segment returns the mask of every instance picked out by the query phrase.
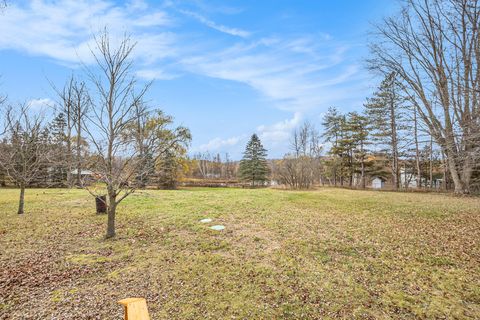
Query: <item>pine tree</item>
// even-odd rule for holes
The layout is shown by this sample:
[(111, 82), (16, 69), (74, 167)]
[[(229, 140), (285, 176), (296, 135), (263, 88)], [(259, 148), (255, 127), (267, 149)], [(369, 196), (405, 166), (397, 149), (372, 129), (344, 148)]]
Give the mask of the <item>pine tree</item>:
[(246, 147), (243, 158), (240, 162), (239, 175), (242, 180), (249, 181), (254, 188), (259, 182), (263, 183), (268, 180), (267, 176), (269, 171), (266, 159), (267, 154), (267, 150), (263, 146), (260, 140), (256, 134), (253, 134), (251, 138)]
[(55, 155), (48, 169), (49, 171), (45, 178), (49, 180), (44, 183), (50, 183), (57, 186), (64, 186), (67, 184), (68, 168), (68, 162), (67, 155), (68, 151), (66, 147), (67, 137), (65, 133), (67, 123), (64, 113), (59, 113), (52, 121), (49, 126), (50, 129), (48, 133), (46, 131), (47, 138), (53, 153)]
[(341, 128), (343, 120), (344, 120), (343, 115), (341, 115), (335, 107), (330, 107), (324, 117), (323, 120), (324, 133), (322, 135), (326, 142), (330, 142), (332, 145), (330, 153), (332, 157), (328, 162), (328, 166), (332, 168), (332, 173), (334, 184), (336, 187), (340, 162), (338, 158), (339, 154), (338, 143), (341, 133)]
[(386, 147), (383, 151), (389, 156), (393, 185), (396, 190), (400, 187), (400, 176), (399, 165), (400, 151), (399, 142), (401, 135), (400, 133), (403, 129), (404, 123), (403, 105), (404, 99), (400, 94), (400, 89), (396, 79), (396, 75), (392, 72), (386, 76), (372, 98), (368, 99), (365, 105), (366, 115), (369, 119), (373, 138), (377, 143)]
[(347, 120), (347, 124), (352, 147), (351, 156), (353, 166), (352, 171), (351, 182), (353, 182), (353, 173), (360, 173), (360, 184), (362, 188), (365, 188), (366, 186), (365, 176), (371, 165), (367, 160), (367, 151), (366, 147), (368, 144), (368, 132), (367, 125), (368, 121), (366, 117), (356, 112), (352, 112), (348, 114)]
[(161, 168), (159, 174), (158, 187), (165, 189), (176, 189), (178, 180), (178, 171), (179, 169), (178, 158), (174, 151), (169, 149), (164, 154), (159, 160), (159, 167)]

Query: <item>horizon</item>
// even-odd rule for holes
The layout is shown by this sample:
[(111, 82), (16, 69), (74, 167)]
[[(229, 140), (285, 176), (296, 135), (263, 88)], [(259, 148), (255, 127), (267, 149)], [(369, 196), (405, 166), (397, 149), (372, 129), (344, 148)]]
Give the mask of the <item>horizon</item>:
[(342, 112), (359, 111), (366, 98), (379, 83), (362, 65), (368, 54), (368, 33), (373, 28), (371, 24), (395, 12), (397, 1), (382, 2), (381, 6), (375, 1), (335, 3), (300, 1), (293, 3), (266, 1), (259, 4), (252, 1), (231, 1), (226, 5), (221, 1), (164, 1), (157, 3), (150, 1), (88, 1), (82, 2), (37, 0), (9, 3), (8, 9), (1, 13), (0, 28), (5, 32), (0, 41), (1, 74), (0, 92), (8, 92), (10, 103), (28, 101), (34, 109), (53, 104), (55, 96), (49, 82), (61, 88), (71, 73), (81, 73), (81, 63), (89, 65), (93, 62), (88, 48), (92, 46), (94, 33), (106, 26), (114, 37), (128, 32), (137, 43), (134, 55), (134, 67), (137, 76), (144, 82), (155, 80), (146, 98), (151, 105), (174, 117), (175, 123), (190, 128), (193, 138), (189, 154), (208, 151), (212, 154), (229, 154), (232, 160), (239, 160), (250, 136), (256, 132), (267, 150), (269, 159), (277, 159), (289, 152), (287, 142), (293, 129), (308, 118), (319, 130), (323, 113), (331, 106), (337, 106)]

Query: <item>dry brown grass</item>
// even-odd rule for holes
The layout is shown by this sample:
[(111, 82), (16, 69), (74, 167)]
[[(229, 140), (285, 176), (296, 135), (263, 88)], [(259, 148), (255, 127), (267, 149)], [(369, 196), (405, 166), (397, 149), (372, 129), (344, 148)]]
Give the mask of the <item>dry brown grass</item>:
[[(93, 199), (81, 190), (33, 190), (27, 190), (27, 212), (23, 217), (15, 214), (17, 190), (0, 190), (0, 319), (121, 319), (121, 309), (115, 301), (132, 296), (142, 296), (147, 299), (153, 319), (219, 319), (232, 318), (271, 319), (276, 318), (343, 319), (478, 319), (480, 314), (480, 199), (433, 194), (389, 193), (332, 189), (304, 192), (274, 190), (220, 189), (192, 189), (176, 191), (144, 191), (129, 198), (119, 207), (117, 239), (104, 241), (105, 216), (95, 216)], [(224, 224), (227, 230), (219, 232), (208, 229), (211, 224)], [(213, 223), (207, 225), (197, 222), (204, 217), (214, 218)]]

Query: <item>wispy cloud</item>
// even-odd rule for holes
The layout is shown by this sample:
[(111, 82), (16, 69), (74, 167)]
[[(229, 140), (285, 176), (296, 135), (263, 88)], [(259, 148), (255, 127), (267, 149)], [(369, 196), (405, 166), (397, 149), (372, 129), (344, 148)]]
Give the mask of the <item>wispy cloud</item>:
[(0, 40), (0, 49), (13, 49), (26, 52), (33, 55), (47, 56), (63, 63), (76, 63), (80, 60), (85, 63), (93, 62), (89, 48), (94, 48), (92, 35), (107, 26), (113, 37), (123, 35), (124, 32), (131, 33), (143, 49), (144, 58), (148, 60), (153, 53), (169, 52), (166, 48), (172, 40), (171, 36), (154, 28), (169, 26), (172, 22), (167, 13), (161, 10), (147, 10), (145, 3), (138, 1), (123, 6), (119, 6), (109, 1), (70, 1), (64, 0), (54, 1), (38, 0), (25, 3), (12, 3), (8, 9), (8, 14), (2, 16), (0, 20), (0, 29), (2, 33)]
[(245, 139), (246, 135), (243, 135), (239, 136), (232, 137), (225, 139), (218, 137), (213, 139), (209, 141), (205, 144), (203, 144), (193, 149), (192, 152), (218, 151), (226, 147), (231, 147), (236, 145), (240, 142)]
[(178, 77), (178, 75), (173, 73), (170, 73), (162, 69), (161, 68), (157, 69), (150, 67), (149, 68), (141, 69), (136, 72), (136, 75), (141, 78), (148, 81), (153, 80), (170, 80), (174, 79)]
[(205, 17), (200, 14), (190, 11), (186, 10), (180, 10), (178, 11), (186, 15), (194, 18), (201, 23), (207, 26), (220, 32), (239, 37), (246, 38), (250, 36), (250, 32), (237, 28), (228, 27), (217, 23)]
[[(93, 62), (90, 49), (94, 47), (92, 35), (107, 25), (113, 36), (120, 37), (125, 32), (130, 34), (138, 43), (135, 53), (136, 73), (139, 77), (149, 80), (154, 79), (170, 80), (184, 74), (192, 74), (238, 82), (253, 88), (268, 105), (288, 112), (292, 117), (283, 121), (261, 125), (254, 123), (262, 140), (273, 149), (284, 143), (302, 119), (326, 110), (330, 106), (358, 103), (365, 82), (358, 63), (350, 58), (352, 48), (347, 44), (339, 42), (328, 33), (314, 32), (307, 34), (274, 34), (260, 38), (257, 33), (221, 24), (208, 18), (212, 12), (200, 7), (190, 7), (187, 11), (165, 3), (156, 6), (143, 0), (131, 0), (124, 4), (108, 0), (73, 1), (69, 0), (36, 0), (28, 2), (13, 2), (0, 20), (0, 49), (12, 49), (33, 55), (46, 57), (67, 65), (77, 64), (80, 60), (87, 64)], [(233, 37), (213, 36), (217, 32), (209, 32), (207, 41), (191, 41), (193, 31), (178, 26), (187, 19), (194, 19), (207, 27)], [(216, 137), (196, 148), (197, 151), (216, 150), (238, 147), (247, 137), (243, 136), (230, 137)]]
[(306, 37), (301, 39), (275, 38), (263, 39), (246, 44), (237, 44), (219, 52), (210, 52), (206, 54), (183, 59), (182, 63), (189, 71), (213, 77), (245, 83), (258, 91), (279, 108), (293, 112), (306, 112), (315, 108), (326, 108), (340, 98), (344, 98), (348, 93), (344, 90), (339, 90), (338, 85), (356, 81), (359, 68), (354, 62), (346, 63), (344, 54), (346, 50), (344, 45), (329, 44), (324, 41), (319, 44), (316, 39)]

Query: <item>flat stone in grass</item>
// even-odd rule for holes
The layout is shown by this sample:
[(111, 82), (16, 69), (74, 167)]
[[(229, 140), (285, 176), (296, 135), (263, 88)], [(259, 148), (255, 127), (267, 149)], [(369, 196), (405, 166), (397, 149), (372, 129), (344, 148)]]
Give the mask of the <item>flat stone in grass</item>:
[(210, 229), (218, 231), (224, 230), (225, 228), (225, 226), (221, 225), (213, 225), (215, 226), (211, 226)]
[(210, 218), (206, 218), (199, 221), (202, 223), (208, 223), (212, 222), (212, 219)]

